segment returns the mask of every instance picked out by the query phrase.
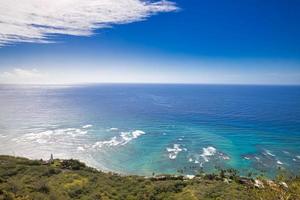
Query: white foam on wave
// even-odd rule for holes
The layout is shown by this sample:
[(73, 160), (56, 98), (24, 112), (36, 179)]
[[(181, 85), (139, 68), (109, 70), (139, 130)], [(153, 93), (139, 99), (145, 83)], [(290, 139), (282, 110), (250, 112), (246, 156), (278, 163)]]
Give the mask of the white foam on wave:
[(109, 140), (103, 141), (98, 141), (91, 147), (94, 148), (102, 148), (104, 146), (116, 146), (120, 144), (121, 142), (122, 141), (118, 141), (116, 136), (115, 136)]
[(276, 163), (280, 165), (284, 164), (280, 161), (278, 160), (277, 160)]
[(272, 151), (266, 150), (264, 151), (266, 152), (262, 154), (273, 156), (271, 157), (275, 157), (275, 155), (270, 152)]
[(84, 147), (80, 146), (76, 148), (78, 149), (76, 150), (81, 151), (85, 151)]
[(180, 144), (173, 144), (173, 148), (166, 148), (166, 149), (169, 154), (169, 158), (173, 160), (174, 159), (176, 159), (177, 155), (184, 149), (182, 149)]
[(113, 127), (108, 129), (106, 130), (108, 131), (118, 131), (120, 129)]
[(214, 147), (213, 146), (210, 146), (202, 148), (202, 153), (200, 154), (195, 155), (194, 163), (196, 164), (200, 163), (201, 167), (204, 163), (202, 162), (208, 162), (212, 159), (225, 160), (230, 160), (230, 157), (224, 153), (219, 151)]
[(20, 142), (35, 142), (40, 144), (44, 144), (57, 143), (58, 141), (62, 141), (70, 137), (74, 138), (80, 136), (87, 134), (88, 132), (87, 130), (83, 130), (79, 128), (67, 128), (63, 129), (60, 129), (48, 130), (36, 133), (29, 133), (25, 134), (18, 138), (14, 138), (13, 141)]
[(140, 136), (141, 135), (145, 134), (145, 132), (140, 130), (136, 130), (132, 132), (132, 135), (134, 139)]
[(223, 155), (221, 156), (223, 160), (230, 160), (230, 157), (226, 155)]
[(91, 128), (93, 125), (89, 124), (82, 126), (83, 129)]
[(211, 146), (208, 147), (204, 148), (203, 147), (203, 152), (200, 156), (204, 159), (205, 162), (208, 162), (211, 156), (215, 155), (217, 152), (216, 148), (215, 148)]
[(300, 156), (296, 156), (297, 159), (300, 159)]
[(143, 131), (139, 130), (134, 130), (136, 131), (128, 132), (121, 132), (119, 136), (115, 136), (108, 140), (100, 141), (96, 142), (93, 146), (92, 144), (92, 148), (101, 148), (106, 146), (107, 147), (122, 145), (124, 145), (131, 141), (132, 140), (137, 138), (142, 135), (147, 134)]
[(287, 154), (285, 155), (289, 155), (291, 154), (287, 151), (283, 151), (283, 153)]

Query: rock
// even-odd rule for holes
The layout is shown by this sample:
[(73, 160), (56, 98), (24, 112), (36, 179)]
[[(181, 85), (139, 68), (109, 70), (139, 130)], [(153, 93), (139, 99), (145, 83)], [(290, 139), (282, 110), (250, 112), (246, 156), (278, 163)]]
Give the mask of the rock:
[(269, 186), (273, 188), (277, 188), (277, 184), (275, 183), (273, 182), (275, 181), (270, 180), (266, 180), (266, 182), (268, 185)]
[(288, 187), (287, 183), (283, 182), (280, 182), (279, 185), (287, 189)]
[(158, 176), (152, 177), (152, 180), (165, 180), (168, 178), (166, 176), (160, 175), (162, 176)]
[(260, 188), (264, 188), (264, 186), (263, 182), (257, 179), (255, 179), (254, 184), (255, 187)]
[(247, 178), (240, 177), (239, 179), (239, 183), (241, 184), (250, 186), (251, 185), (252, 187), (253, 183), (252, 185), (252, 180)]
[(226, 178), (224, 178), (224, 182), (228, 184), (231, 182)]
[(196, 176), (194, 175), (186, 175), (186, 178), (188, 179), (192, 179)]

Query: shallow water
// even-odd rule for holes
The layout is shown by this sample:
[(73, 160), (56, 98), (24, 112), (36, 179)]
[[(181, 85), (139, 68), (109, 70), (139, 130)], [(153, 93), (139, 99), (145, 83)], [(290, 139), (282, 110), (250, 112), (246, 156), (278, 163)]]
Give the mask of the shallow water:
[(300, 169), (300, 87), (292, 86), (238, 86), (206, 85), (134, 85), (105, 84), (101, 85), (63, 86), (0, 86), (0, 154), (6, 154), (22, 156), (33, 158), (49, 158), (52, 152), (54, 157), (67, 158), (77, 158), (91, 165), (100, 169), (133, 174), (149, 175), (153, 173), (175, 173), (183, 168), (185, 174), (195, 174), (200, 170), (211, 171), (218, 167), (234, 167), (244, 173), (251, 171), (265, 171), (271, 175), (280, 167), (298, 173)]

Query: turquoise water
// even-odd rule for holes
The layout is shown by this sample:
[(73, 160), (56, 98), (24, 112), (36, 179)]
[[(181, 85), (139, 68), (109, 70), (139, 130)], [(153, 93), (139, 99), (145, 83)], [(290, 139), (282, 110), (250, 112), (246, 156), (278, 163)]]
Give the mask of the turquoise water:
[(300, 171), (300, 87), (294, 86), (249, 86), (195, 85), (138, 85), (105, 84), (101, 85), (59, 86), (0, 86), (0, 154), (18, 155), (33, 158), (49, 158), (51, 153), (60, 158), (77, 158), (99, 169), (132, 174), (149, 175), (153, 173), (174, 173), (182, 169), (185, 174), (195, 174), (198, 170), (212, 171), (217, 167), (233, 167), (245, 174), (251, 171), (273, 174), (279, 167), (284, 168), (296, 173)]

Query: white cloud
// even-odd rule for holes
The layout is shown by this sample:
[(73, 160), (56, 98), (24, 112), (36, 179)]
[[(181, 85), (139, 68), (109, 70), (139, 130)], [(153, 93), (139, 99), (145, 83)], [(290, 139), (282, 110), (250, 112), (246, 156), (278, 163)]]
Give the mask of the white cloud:
[(28, 69), (30, 70), (20, 68), (16, 68), (10, 71), (7, 71), (0, 73), (0, 83), (38, 83), (46, 77), (46, 74), (42, 73), (35, 69)]
[(61, 34), (81, 36), (88, 36), (92, 35), (95, 29), (108, 27), (115, 24), (123, 24), (143, 20), (152, 15), (161, 12), (168, 12), (178, 10), (174, 3), (164, 0), (154, 2), (142, 0), (0, 0), (0, 46), (17, 42), (40, 42), (38, 43), (52, 42), (48, 37), (54, 34)]

